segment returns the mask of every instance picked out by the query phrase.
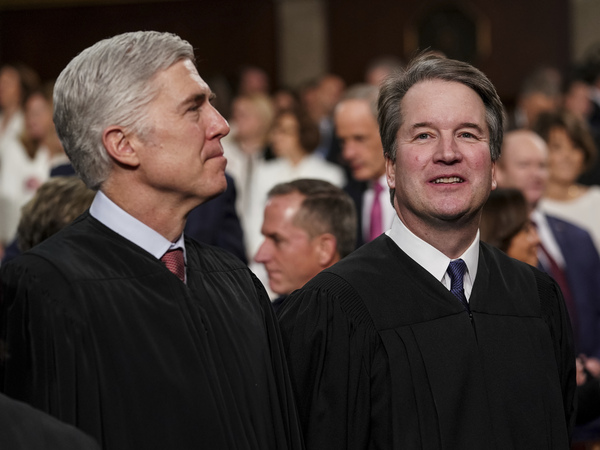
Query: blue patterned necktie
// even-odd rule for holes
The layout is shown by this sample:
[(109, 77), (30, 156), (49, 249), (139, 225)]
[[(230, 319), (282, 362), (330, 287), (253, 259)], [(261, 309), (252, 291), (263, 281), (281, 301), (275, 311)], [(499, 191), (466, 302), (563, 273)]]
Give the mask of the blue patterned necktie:
[(461, 259), (456, 259), (458, 260), (451, 261), (447, 270), (447, 272), (450, 277), (451, 283), (451, 287), (450, 291), (460, 300), (467, 311), (469, 311), (469, 305), (465, 296), (463, 286), (463, 278), (466, 270), (466, 266), (465, 262)]

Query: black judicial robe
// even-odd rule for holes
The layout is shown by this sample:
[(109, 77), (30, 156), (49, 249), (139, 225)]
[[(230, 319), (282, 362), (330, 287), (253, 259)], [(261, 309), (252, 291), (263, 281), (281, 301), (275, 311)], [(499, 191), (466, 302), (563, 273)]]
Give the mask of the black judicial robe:
[(570, 325), (561, 293), (554, 281), (536, 269), (512, 259), (486, 244), (481, 243), (478, 271), (470, 299), (471, 318), (457, 299), (436, 279), (407, 255), (385, 234), (318, 275), (287, 299), (279, 318), (307, 449), (397, 449), (500, 450), (567, 449), (574, 413), (575, 368)]
[(2, 268), (2, 301), (1, 330), (6, 352), (0, 378), (0, 386), (7, 395), (24, 401), (78, 427), (97, 439), (104, 449), (283, 449), (302, 448), (301, 437), (278, 326), (264, 288), (245, 265), (225, 251), (186, 239), (188, 264), (186, 285), (150, 254), (112, 231), (86, 213), (71, 225)]
[(25, 403), (16, 401), (0, 394), (0, 449), (7, 450), (100, 450), (98, 444), (75, 427), (63, 423), (51, 416), (33, 408)]

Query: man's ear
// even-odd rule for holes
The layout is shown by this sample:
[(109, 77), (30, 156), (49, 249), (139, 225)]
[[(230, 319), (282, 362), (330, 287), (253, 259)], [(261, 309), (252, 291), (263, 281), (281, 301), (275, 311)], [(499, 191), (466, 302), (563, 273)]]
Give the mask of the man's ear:
[(395, 163), (390, 159), (386, 157), (385, 160), (386, 176), (389, 188), (394, 190), (395, 186)]
[(318, 260), (319, 265), (324, 269), (329, 267), (339, 260), (339, 257), (337, 251), (337, 241), (335, 237), (330, 233), (325, 233), (314, 238), (318, 240), (317, 244)]
[(497, 188), (499, 179), (502, 183), (503, 181), (503, 175), (501, 170), (497, 170), (498, 164), (497, 166), (497, 162), (493, 161), (495, 162), (492, 162), (492, 179), (491, 190), (495, 190)]
[(111, 158), (122, 165), (130, 167), (136, 167), (140, 164), (136, 148), (139, 141), (132, 139), (130, 134), (127, 134), (123, 128), (118, 126), (112, 126), (105, 129), (102, 136), (104, 146)]

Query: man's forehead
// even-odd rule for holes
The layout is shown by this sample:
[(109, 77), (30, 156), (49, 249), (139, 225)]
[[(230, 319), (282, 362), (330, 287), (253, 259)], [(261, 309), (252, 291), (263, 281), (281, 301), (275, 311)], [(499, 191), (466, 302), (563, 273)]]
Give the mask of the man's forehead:
[[(420, 99), (424, 97), (427, 102), (435, 102), (441, 100), (449, 99), (453, 97), (458, 98), (464, 101), (469, 100), (474, 102), (479, 105), (485, 110), (485, 106), (483, 101), (479, 94), (472, 88), (464, 84), (457, 81), (451, 81), (439, 79), (431, 79), (417, 82), (407, 90), (400, 103), (401, 110), (408, 103), (416, 97)], [(420, 105), (415, 105), (414, 111), (421, 111)], [(470, 110), (462, 109), (455, 112), (468, 112)]]
[(369, 104), (366, 100), (358, 100), (352, 99), (339, 104), (334, 117), (335, 121), (340, 125), (348, 125), (354, 127), (359, 126), (371, 129), (374, 128), (377, 132), (378, 128), (378, 125), (376, 117), (374, 117)]
[(202, 93), (209, 94), (211, 91), (207, 83), (201, 78), (193, 61), (187, 59), (183, 59), (176, 62), (167, 68), (160, 71), (155, 74), (154, 79), (159, 85), (168, 86), (177, 80), (187, 79), (199, 87)]
[(186, 59), (184, 60), (183, 61), (185, 66), (188, 70), (192, 79), (198, 83), (202, 88), (204, 90), (210, 91), (210, 89), (208, 85), (201, 77), (195, 65), (191, 60), (187, 59)]
[(365, 99), (347, 99), (340, 102), (335, 110), (336, 114), (340, 114), (349, 113), (356, 114), (367, 113), (371, 116), (370, 106), (369, 102)]
[(543, 139), (532, 132), (520, 130), (509, 134), (504, 139), (504, 144), (502, 150), (502, 154), (505, 160), (519, 160), (537, 158), (545, 160), (547, 153), (547, 148)]
[(267, 203), (267, 207), (281, 211), (286, 217), (293, 216), (300, 206), (304, 199), (303, 195), (295, 191), (290, 193), (275, 195), (269, 198)]
[[(452, 84), (459, 87), (459, 93), (455, 92), (448, 94), (439, 86), (418, 86), (424, 84), (428, 81), (418, 83), (409, 89), (400, 104), (401, 129), (419, 128), (431, 126), (445, 128), (465, 127), (478, 128), (485, 133), (489, 133), (486, 114), (485, 105), (477, 93), (469, 87), (457, 82), (445, 82), (441, 80), (434, 80), (448, 85)], [(416, 87), (416, 91), (410, 91)]]

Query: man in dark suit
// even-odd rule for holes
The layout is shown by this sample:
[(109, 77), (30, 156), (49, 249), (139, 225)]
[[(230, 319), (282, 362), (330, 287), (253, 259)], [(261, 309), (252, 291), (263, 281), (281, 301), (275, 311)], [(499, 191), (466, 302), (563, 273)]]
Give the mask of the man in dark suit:
[(342, 156), (351, 171), (352, 178), (345, 188), (356, 204), (358, 225), (357, 246), (368, 242), (390, 228), (395, 213), (389, 199), (385, 177), (385, 163), (377, 119), (377, 102), (378, 88), (370, 85), (355, 85), (346, 92), (336, 107), (334, 113), (336, 133), (342, 148)]
[(537, 205), (543, 194), (548, 176), (547, 165), (548, 151), (545, 141), (535, 133), (528, 130), (516, 130), (506, 134), (502, 149), (502, 156), (497, 166), (497, 178), (499, 187), (516, 188), (522, 191), (531, 209), (531, 218), (537, 227), (541, 243), (539, 254), (540, 265), (548, 273), (553, 276), (561, 286), (569, 311), (574, 331), (576, 350), (590, 357), (600, 358), (600, 258), (591, 238), (587, 231), (571, 223), (546, 214), (537, 209)]
[(13, 398), (25, 401), (90, 434), (107, 450), (168, 449), (301, 449), (302, 442), (276, 320), (265, 289), (242, 261), (220, 249), (188, 239), (183, 232), (189, 211), (226, 190), (225, 161), (220, 140), (230, 131), (227, 123), (210, 102), (213, 93), (195, 69), (193, 46), (174, 34), (136, 31), (100, 41), (74, 58), (57, 78), (54, 95), (54, 121), (63, 146), (80, 178), (96, 193), (90, 209), (65, 228), (2, 267), (0, 325), (3, 355), (0, 371), (0, 389)]

